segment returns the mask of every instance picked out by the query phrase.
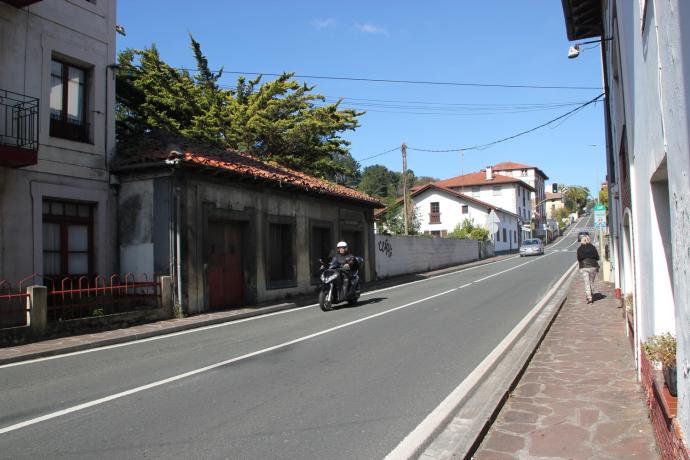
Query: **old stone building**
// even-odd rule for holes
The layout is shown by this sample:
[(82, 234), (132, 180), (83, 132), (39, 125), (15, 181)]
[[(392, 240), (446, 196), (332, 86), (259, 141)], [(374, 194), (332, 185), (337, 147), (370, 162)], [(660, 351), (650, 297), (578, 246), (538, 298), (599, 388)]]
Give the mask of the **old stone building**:
[(319, 259), (330, 257), (337, 241), (346, 240), (354, 253), (365, 258), (363, 273), (365, 279), (374, 279), (374, 251), (373, 210), (381, 205), (375, 199), (349, 188), (318, 179), (273, 163), (267, 163), (246, 154), (201, 145), (173, 146), (162, 144), (119, 156), (114, 167), (120, 181), (119, 198), (119, 239), (121, 269), (126, 272), (147, 273), (170, 273), (175, 277), (177, 301), (191, 314), (235, 306), (283, 299), (287, 297), (314, 292), (319, 276)]

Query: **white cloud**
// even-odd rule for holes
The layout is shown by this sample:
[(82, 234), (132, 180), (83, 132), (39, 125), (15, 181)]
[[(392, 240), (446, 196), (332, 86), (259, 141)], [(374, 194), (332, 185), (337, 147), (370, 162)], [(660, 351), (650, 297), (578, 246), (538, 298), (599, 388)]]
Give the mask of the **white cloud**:
[(312, 23), (312, 26), (319, 30), (324, 29), (331, 28), (335, 28), (337, 24), (336, 20), (331, 18), (327, 18), (323, 19), (318, 18), (313, 20), (312, 19), (311, 25)]
[(358, 23), (354, 25), (360, 32), (370, 34), (375, 34), (388, 35), (388, 31), (384, 28), (373, 24), (367, 23)]

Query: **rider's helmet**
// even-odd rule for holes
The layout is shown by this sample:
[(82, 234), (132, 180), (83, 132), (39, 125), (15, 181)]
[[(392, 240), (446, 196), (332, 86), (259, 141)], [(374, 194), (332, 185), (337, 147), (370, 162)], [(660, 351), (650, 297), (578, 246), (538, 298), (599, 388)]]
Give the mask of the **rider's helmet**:
[(336, 247), (339, 248), (348, 248), (348, 244), (344, 241), (341, 241), (337, 243)]

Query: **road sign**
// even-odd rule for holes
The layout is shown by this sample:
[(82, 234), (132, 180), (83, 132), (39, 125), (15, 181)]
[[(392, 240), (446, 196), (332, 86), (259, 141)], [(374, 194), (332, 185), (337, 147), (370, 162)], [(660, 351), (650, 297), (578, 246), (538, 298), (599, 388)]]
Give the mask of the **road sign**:
[(598, 204), (593, 207), (594, 215), (594, 226), (598, 229), (602, 229), (607, 226), (606, 215), (606, 207), (602, 204)]

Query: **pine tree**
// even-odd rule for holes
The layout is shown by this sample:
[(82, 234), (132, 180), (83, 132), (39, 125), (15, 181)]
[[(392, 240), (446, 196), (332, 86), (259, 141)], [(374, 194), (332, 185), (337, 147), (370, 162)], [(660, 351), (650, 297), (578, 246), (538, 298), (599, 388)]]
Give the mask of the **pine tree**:
[(358, 119), (364, 112), (340, 108), (340, 101), (331, 104), (325, 103), (325, 97), (313, 92), (314, 87), (294, 81), (292, 73), (285, 73), (273, 80), (262, 83), (261, 75), (250, 80), (243, 76), (238, 77), (234, 88), (228, 89), (218, 84), (224, 69), (213, 72), (198, 42), (190, 35), (191, 48), (196, 61), (197, 71), (192, 75), (189, 71), (176, 69), (165, 63), (154, 45), (142, 50), (128, 49), (119, 53), (119, 67), (117, 73), (117, 136), (120, 143), (133, 142), (148, 129), (156, 129), (242, 151), (319, 177), (335, 179), (340, 183), (354, 185), (358, 184), (358, 165), (349, 154), (350, 143), (340, 136), (347, 131), (353, 131), (359, 127)]

